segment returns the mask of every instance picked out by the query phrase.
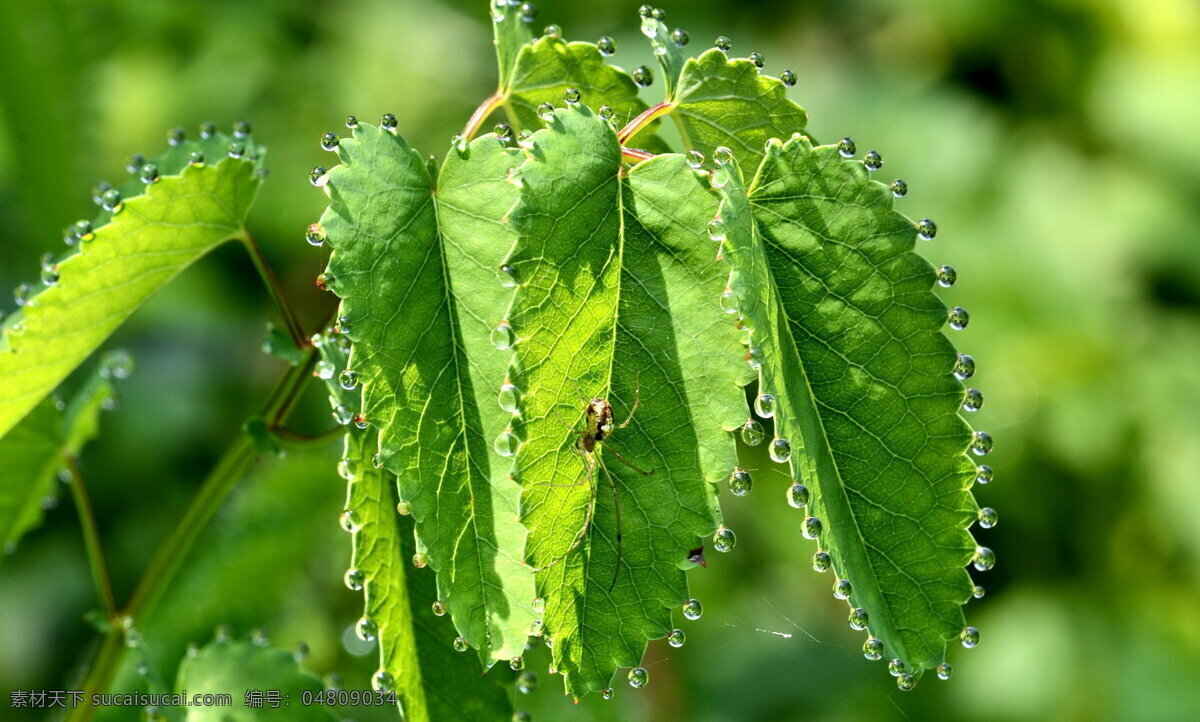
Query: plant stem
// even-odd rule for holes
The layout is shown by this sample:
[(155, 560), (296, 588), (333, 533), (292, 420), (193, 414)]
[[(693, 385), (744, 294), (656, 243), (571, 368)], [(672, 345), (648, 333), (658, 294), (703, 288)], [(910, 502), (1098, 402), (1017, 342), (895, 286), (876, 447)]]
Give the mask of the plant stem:
[(669, 101), (665, 101), (647, 109), (630, 121), (618, 134), (618, 140), (623, 146), (635, 135), (658, 118), (674, 109), (675, 105)]
[(80, 520), (84, 543), (91, 573), (99, 600), (110, 623), (115, 621), (117, 614), (112, 586), (103, 551), (92, 505), (84, 483), (84, 479), (75, 457), (70, 454), (64, 454), (64, 461), (72, 477), (69, 485)]
[(480, 104), (469, 119), (462, 132), (463, 137), (469, 142), (486, 120), (497, 107), (506, 103), (508, 99), (507, 94), (493, 93)]
[(655, 154), (642, 150), (633, 148), (629, 148), (622, 146), (622, 156), (626, 159), (636, 163), (655, 157)]
[(298, 347), (302, 348), (306, 345), (307, 341), (302, 328), (295, 313), (286, 299), (278, 282), (277, 277), (271, 268), (260, 248), (247, 231), (243, 229), (237, 237), (246, 248), (263, 282), (282, 316), (288, 332), (293, 341)]
[[(80, 688), (84, 691), (84, 703), (72, 709), (67, 716), (67, 720), (90, 720), (97, 709), (89, 704), (92, 694), (106, 689), (119, 669), (127, 647), (124, 641), (124, 628), (138, 628), (149, 618), (161, 597), (176, 575), (194, 544), (218, 510), (229, 493), (257, 458), (252, 441), (245, 433), (239, 435), (204, 481), (201, 488), (165, 542), (159, 546), (125, 608), (114, 616), (115, 622), (106, 632)], [(273, 425), (278, 425), (295, 405), (317, 357), (315, 347), (303, 341), (301, 362), (289, 367), (264, 404), (262, 415)]]

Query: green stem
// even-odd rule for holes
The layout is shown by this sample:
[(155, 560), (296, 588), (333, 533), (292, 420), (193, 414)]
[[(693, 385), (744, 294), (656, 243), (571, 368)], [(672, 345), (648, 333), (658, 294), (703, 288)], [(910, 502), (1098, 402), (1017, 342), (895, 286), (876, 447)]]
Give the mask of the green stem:
[(497, 92), (489, 96), (477, 108), (468, 121), (462, 132), (463, 137), (469, 142), (482, 125), (497, 107), (507, 103), (508, 99), (508, 95)]
[(676, 105), (668, 100), (647, 109), (630, 121), (618, 134), (618, 140), (623, 146), (639, 132), (655, 120), (674, 109)]
[(279, 284), (277, 277), (267, 261), (261, 249), (244, 228), (236, 238), (245, 246), (264, 284), (283, 318), (285, 327), (297, 347), (303, 348), (307, 343), (302, 327), (295, 313), (286, 299)]
[(64, 460), (72, 478), (69, 484), (79, 518), (86, 552), (92, 577), (100, 603), (103, 607), (107, 620), (112, 624), (116, 619), (117, 613), (113, 590), (103, 551), (92, 505), (84, 483), (84, 479), (75, 457), (66, 453)]
[[(90, 720), (97, 710), (88, 703), (92, 694), (107, 689), (118, 670), (127, 649), (123, 636), (125, 627), (136, 629), (147, 620), (187, 557), (192, 547), (235, 485), (244, 475), (256, 458), (253, 442), (246, 434), (240, 434), (209, 475), (166, 541), (159, 546), (125, 608), (114, 617), (119, 620), (106, 631), (82, 685), (85, 703), (72, 709), (67, 720)], [(274, 389), (263, 407), (262, 416), (277, 426), (287, 415), (298, 400), (317, 357), (315, 348), (307, 343), (302, 346), (301, 362), (289, 368)]]

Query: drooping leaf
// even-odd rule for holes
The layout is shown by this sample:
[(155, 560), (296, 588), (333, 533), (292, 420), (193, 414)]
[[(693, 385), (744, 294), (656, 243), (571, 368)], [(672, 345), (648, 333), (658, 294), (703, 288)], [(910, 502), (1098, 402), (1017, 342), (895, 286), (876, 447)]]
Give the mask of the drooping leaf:
[[(177, 672), (176, 690), (192, 696), (198, 694), (229, 694), (233, 705), (197, 705), (184, 708), (184, 718), (190, 722), (258, 722), (262, 720), (329, 720), (334, 718), (334, 708), (325, 704), (303, 704), (304, 695), (320, 695), (324, 690), (321, 679), (301, 669), (292, 653), (284, 650), (247, 641), (214, 641), (183, 659)], [(278, 705), (272, 703), (264, 692), (280, 692)], [(247, 692), (251, 692), (251, 704), (247, 705)], [(259, 693), (256, 702), (253, 693)]]
[[(624, 178), (615, 130), (581, 103), (557, 111), (547, 130), (537, 132), (520, 173), (521, 201), (511, 215), (520, 237), (508, 259), (520, 281), (506, 320), (514, 350), (512, 378), (522, 401), (511, 431), (519, 441), (515, 469), (522, 486), (522, 522), (530, 529), (527, 558), (537, 573), (538, 592), (545, 602), (544, 628), (553, 641), (553, 661), (574, 696), (606, 687), (616, 667), (637, 665), (648, 640), (668, 634), (672, 610), (687, 601), (687, 588), (681, 569), (699, 537), (712, 533), (719, 520), (712, 481), (730, 473), (735, 459), (732, 437), (726, 431), (745, 417), (740, 384), (746, 381), (735, 331), (714, 301), (724, 283), (724, 271), (704, 230), (716, 207), (712, 195), (679, 155), (662, 156), (637, 166)], [(586, 404), (593, 397), (610, 401), (617, 425), (628, 418), (628, 428), (617, 428), (589, 454), (576, 449)], [(649, 474), (643, 475), (618, 460), (617, 453)]]
[[(351, 427), (346, 434), (343, 474), (350, 476), (343, 523), (353, 534), (353, 555), (346, 583), (363, 587), (365, 598), (364, 615), (356, 627), (361, 636), (378, 640), (380, 665), (372, 681), (378, 689), (394, 689), (405, 718), (414, 722), (449, 719), (476, 720), (508, 719), (513, 711), (504, 683), (511, 679), (504, 669), (481, 675), (479, 664), (473, 657), (456, 651), (454, 625), (434, 612), (433, 605), (439, 598), (432, 570), (408, 569), (417, 551), (410, 503), (401, 504), (394, 475), (376, 465), (377, 431)], [(343, 339), (326, 333), (318, 346), (322, 359), (338, 368), (346, 367), (349, 344)], [(334, 408), (357, 402), (358, 392), (346, 389), (337, 377), (325, 380)]]
[[(153, 294), (198, 258), (239, 233), (261, 182), (255, 168), (262, 154), (248, 139), (235, 141), (245, 148), (241, 158), (228, 157), (229, 138), (214, 134), (210, 139), (181, 142), (154, 163), (160, 178), (147, 186), (136, 180), (123, 187), (117, 214), (102, 212), (72, 253), (55, 264), (56, 283), (37, 294), (4, 322), (0, 348), (0, 436), (4, 435)], [(206, 164), (188, 163), (192, 151), (203, 153)]]
[(419, 542), (438, 575), (439, 597), (448, 607), (461, 636), (477, 649), (486, 663), (521, 655), (534, 615), (531, 604), (535, 595), (531, 571), (522, 561), (525, 531), (515, 517), (520, 488), (508, 477), (508, 464), (493, 450), (492, 441), (511, 415), (498, 406), (507, 360), (487, 339), (509, 292), (501, 284), (499, 266), (511, 240), (499, 220), (515, 199), (516, 188), (505, 182), (506, 172), (520, 162), (491, 135), (475, 140), (463, 157), (451, 151), (436, 195), (423, 158), (397, 135), (362, 123), (340, 146), (341, 165), (333, 169), (327, 186), (333, 202), (321, 219), (332, 247), (328, 284), (343, 300), (338, 324), (355, 345), (350, 365), (362, 383), (362, 412), (380, 431), (380, 462), (399, 479), (401, 497), (412, 506)]
[(84, 445), (98, 434), (100, 412), (105, 402), (114, 395), (110, 380), (114, 367), (121, 376), (128, 370), (128, 358), (122, 351), (109, 355), (69, 402), (63, 403), (53, 398), (44, 399), (6, 435), (0, 439), (0, 545), (6, 553), (12, 551), (23, 534), (40, 524), (43, 516), (43, 501), (57, 496), (57, 475), (67, 462), (65, 458), (78, 456)]
[(667, 82), (669, 111), (676, 121), (686, 148), (698, 150), (710, 157), (717, 147), (726, 147), (732, 150), (737, 161), (747, 168), (756, 167), (762, 156), (764, 144), (769, 138), (788, 138), (794, 133), (804, 131), (808, 117), (806, 111), (787, 97), (786, 88), (779, 79), (761, 74), (758, 67), (748, 59), (730, 59), (720, 50), (713, 48), (680, 64), (680, 52), (670, 49), (672, 43), (662, 22), (647, 17), (643, 27), (653, 29), (652, 45), (664, 44), (669, 51), (658, 55)]
[(493, 22), (494, 42), (497, 53), (498, 75), (498, 94), (505, 95), (512, 86), (512, 77), (518, 56), (524, 46), (532, 40), (530, 25), (533, 19), (522, 12), (521, 3), (507, 0), (489, 0), (491, 7), (491, 17)]
[(642, 16), (640, 30), (647, 37), (663, 71), (663, 79), (667, 98), (672, 97), (686, 62), (689, 58), (685, 48), (686, 40), (682, 44), (674, 37), (666, 24), (651, 15)]
[(944, 661), (947, 641), (958, 637), (963, 627), (962, 605), (971, 597), (972, 585), (964, 568), (976, 548), (967, 529), (978, 511), (969, 489), (976, 467), (965, 455), (972, 436), (958, 412), (965, 396), (962, 384), (951, 374), (958, 357), (942, 330), (948, 311), (932, 291), (935, 271), (913, 250), (918, 231), (913, 222), (895, 210), (888, 186), (870, 180), (862, 162), (843, 159), (835, 146), (814, 147), (805, 137), (767, 144), (765, 158), (748, 192), (734, 162), (716, 170), (724, 198), (720, 213), (728, 232), (726, 251), (731, 266), (730, 285), (751, 332), (748, 357), (760, 365), (760, 392), (770, 394), (776, 435), (770, 442), (775, 458), (790, 455), (790, 476), (811, 491), (806, 515), (820, 521), (819, 548), (831, 555), (835, 575), (851, 583), (850, 607), (867, 611), (870, 634), (882, 640), (887, 658), (901, 659), (915, 675)]

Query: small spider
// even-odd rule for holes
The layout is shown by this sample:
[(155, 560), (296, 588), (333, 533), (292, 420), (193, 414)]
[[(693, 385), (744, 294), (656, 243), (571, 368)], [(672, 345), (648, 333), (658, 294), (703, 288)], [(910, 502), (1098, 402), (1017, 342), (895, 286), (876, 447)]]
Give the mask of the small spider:
[[(607, 440), (615, 430), (629, 427), (640, 403), (640, 385), (635, 388), (635, 400), (628, 417), (623, 423), (613, 424), (613, 407), (605, 398), (593, 397), (584, 407), (586, 429), (580, 430), (565, 427), (579, 437), (572, 450), (582, 459), (585, 480), (574, 484), (547, 484), (551, 486), (573, 488), (587, 483), (591, 490), (591, 497), (588, 504), (583, 525), (571, 546), (563, 555), (534, 571), (541, 572), (553, 566), (564, 559), (582, 543), (588, 532), (594, 515), (598, 490), (595, 478), (598, 468), (608, 481), (613, 495), (616, 530), (617, 558), (609, 590), (615, 587), (622, 557), (622, 532), (619, 494), (611, 474), (596, 451), (597, 445)], [(605, 448), (624, 464), (638, 473), (647, 476), (653, 473), (637, 467), (606, 443)]]

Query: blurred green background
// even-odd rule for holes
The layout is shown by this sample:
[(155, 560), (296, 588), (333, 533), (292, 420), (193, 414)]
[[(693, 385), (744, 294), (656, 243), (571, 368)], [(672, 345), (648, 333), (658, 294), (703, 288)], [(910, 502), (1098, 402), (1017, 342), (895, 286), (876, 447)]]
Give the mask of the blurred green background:
[[(1200, 714), (1200, 403), (1200, 42), (1200, 6), (1188, 0), (760, 1), (681, 0), (660, 3), (700, 50), (719, 34), (732, 36), (735, 56), (762, 51), (770, 74), (792, 67), (801, 80), (790, 92), (812, 115), (811, 131), (824, 142), (847, 135), (885, 155), (880, 178), (904, 177), (912, 189), (900, 209), (938, 220), (940, 236), (919, 248), (931, 262), (955, 265), (960, 281), (942, 297), (973, 312), (971, 326), (953, 339), (980, 364), (974, 380), (988, 401), (970, 421), (994, 434), (996, 481), (974, 489), (981, 504), (999, 509), (999, 527), (977, 534), (1000, 557), (996, 570), (978, 576), (988, 593), (965, 610), (984, 640), (976, 650), (953, 650), (954, 680), (925, 679), (915, 693), (900, 693), (881, 665), (866, 662), (825, 577), (814, 574), (780, 480), (761, 475), (752, 494), (723, 504), (740, 545), (688, 576), (707, 610), (679, 651), (655, 642), (648, 655), (651, 685), (572, 707), (535, 652), (540, 689), (516, 701), (540, 719), (1186, 719)], [(162, 150), (168, 128), (249, 119), (273, 170), (249, 223), (309, 325), (332, 303), (312, 283), (326, 256), (301, 238), (324, 204), (305, 178), (310, 167), (330, 160), (316, 141), (351, 113), (370, 120), (390, 110), (416, 146), (440, 155), (476, 104), (494, 88), (494, 65), (485, 2), (461, 0), (81, 2), (0, 2), (0, 263), (0, 286), (36, 280), (38, 255), (59, 246), (63, 226), (93, 212), (88, 190), (100, 179), (120, 180), (125, 156)], [(132, 349), (139, 366), (83, 462), (121, 600), (214, 461), (283, 367), (257, 350), (266, 321), (277, 316), (241, 248), (230, 246), (198, 264), (135, 316), (109, 345)], [(221, 510), (145, 633), (154, 668), (170, 678), (187, 642), (206, 642), (220, 623), (242, 636), (262, 626), (280, 646), (311, 645), (308, 667), (363, 689), (376, 663), (348, 631), (362, 604), (341, 582), (350, 547), (337, 522), (345, 486), (333, 470), (338, 445), (261, 464)], [(95, 635), (81, 617), (96, 604), (69, 496), (0, 565), (0, 690), (71, 687)], [(559, 23), (569, 39), (617, 38), (615, 62), (628, 69), (651, 61), (632, 2), (580, 3), (543, 1), (539, 24)], [(319, 429), (328, 411), (315, 388), (297, 425)], [(660, 80), (644, 93), (654, 103), (662, 92)], [(131, 667), (121, 684), (138, 684)]]

